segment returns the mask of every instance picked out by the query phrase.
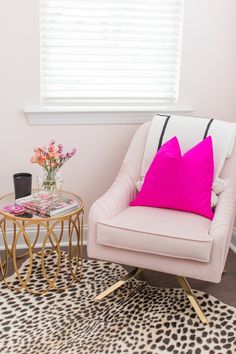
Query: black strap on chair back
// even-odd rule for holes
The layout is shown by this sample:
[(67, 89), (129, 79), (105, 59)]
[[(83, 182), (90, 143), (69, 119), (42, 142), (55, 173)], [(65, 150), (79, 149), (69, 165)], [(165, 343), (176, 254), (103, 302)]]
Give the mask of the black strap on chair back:
[[(161, 134), (159, 139), (157, 151), (158, 150), (161, 148), (163, 141), (164, 135), (166, 131), (168, 123), (171, 117), (170, 115), (165, 115), (157, 114), (161, 116), (165, 116), (166, 118), (164, 122)], [(211, 126), (212, 122), (213, 124), (214, 119), (210, 119), (209, 122), (208, 122), (203, 136), (203, 140), (208, 136), (209, 130)]]
[(167, 125), (171, 116), (169, 115), (170, 116), (166, 116), (166, 121), (165, 119), (161, 134), (160, 136), (157, 150), (159, 150), (162, 145), (163, 138), (166, 130)]

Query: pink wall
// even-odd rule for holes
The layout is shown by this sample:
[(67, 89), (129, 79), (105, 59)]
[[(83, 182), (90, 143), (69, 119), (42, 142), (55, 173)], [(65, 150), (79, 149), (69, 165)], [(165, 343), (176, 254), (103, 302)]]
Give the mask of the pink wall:
[[(0, 64), (0, 103), (1, 137), (0, 143), (1, 153), (1, 175), (0, 195), (13, 190), (12, 173), (22, 171), (32, 171), (35, 181), (39, 170), (36, 166), (32, 166), (29, 162), (34, 145), (46, 143), (52, 136), (69, 148), (75, 145), (80, 149), (78, 155), (67, 163), (63, 168), (63, 172), (65, 179), (65, 188), (80, 194), (85, 201), (87, 211), (92, 202), (108, 188), (118, 171), (125, 152), (138, 125), (90, 125), (60, 126), (28, 126), (23, 110), (27, 106), (39, 105), (39, 60), (38, 1), (26, 0), (22, 1), (8, 0), (0, 0), (0, 41), (1, 45)], [(236, 0), (188, 0), (186, 1), (183, 47), (183, 63), (181, 73), (180, 104), (193, 108), (194, 114), (234, 121), (236, 118)], [(147, 119), (152, 117), (147, 112)]]

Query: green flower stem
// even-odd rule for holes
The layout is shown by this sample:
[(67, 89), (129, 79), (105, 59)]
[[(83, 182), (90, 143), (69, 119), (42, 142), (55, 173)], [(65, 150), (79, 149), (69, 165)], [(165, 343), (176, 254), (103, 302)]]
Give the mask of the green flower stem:
[(49, 171), (45, 169), (45, 173), (46, 177), (42, 184), (42, 188), (46, 191), (55, 191), (57, 189), (56, 174), (57, 171)]

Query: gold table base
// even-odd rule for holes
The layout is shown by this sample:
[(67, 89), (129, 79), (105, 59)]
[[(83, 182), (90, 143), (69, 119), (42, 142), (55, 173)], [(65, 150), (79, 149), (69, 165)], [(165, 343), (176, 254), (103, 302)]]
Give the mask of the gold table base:
[[(77, 272), (82, 277), (83, 259), (82, 247), (83, 241), (83, 207), (74, 212), (60, 217), (33, 219), (24, 219), (4, 214), (0, 222), (0, 227), (4, 242), (5, 248), (5, 259), (0, 261), (0, 270), (3, 280), (10, 290), (17, 291), (25, 290), (34, 295), (41, 295), (52, 289), (62, 291), (70, 287), (74, 281), (78, 280)], [(43, 289), (35, 290), (30, 288), (30, 282), (36, 257), (41, 259), (41, 274), (43, 275), (45, 286)], [(56, 283), (60, 277), (61, 261), (64, 256), (68, 258), (70, 281), (65, 287), (58, 287)], [(57, 256), (56, 269), (53, 275), (47, 270), (46, 262), (54, 252)], [(27, 257), (29, 263), (26, 276), (23, 278), (20, 272), (19, 261)], [(14, 282), (18, 281), (20, 286), (14, 286), (9, 275), (9, 269), (10, 261), (12, 261), (15, 273)], [(17, 245), (20, 238), (23, 238), (27, 249), (23, 254), (19, 254), (19, 250), (17, 250)], [(67, 234), (67, 239), (68, 243), (66, 256), (62, 251), (61, 244), (63, 234)], [(13, 239), (10, 245), (8, 234), (9, 224), (13, 226)], [(41, 244), (40, 251), (36, 250), (37, 242), (42, 236), (43, 231), (44, 233)], [(29, 231), (32, 232), (33, 227), (35, 231), (35, 236), (33, 242), (30, 240)]]

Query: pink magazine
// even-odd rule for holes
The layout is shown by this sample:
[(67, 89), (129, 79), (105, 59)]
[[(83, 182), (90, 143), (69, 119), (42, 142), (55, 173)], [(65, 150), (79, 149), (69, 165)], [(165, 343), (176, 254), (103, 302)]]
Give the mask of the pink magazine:
[(56, 196), (51, 193), (43, 192), (38, 192), (26, 197), (16, 199), (16, 205), (22, 206), (29, 211), (32, 211), (42, 215), (48, 216), (52, 216), (54, 215), (70, 209), (78, 206), (78, 202), (74, 199), (67, 197), (64, 195)]

